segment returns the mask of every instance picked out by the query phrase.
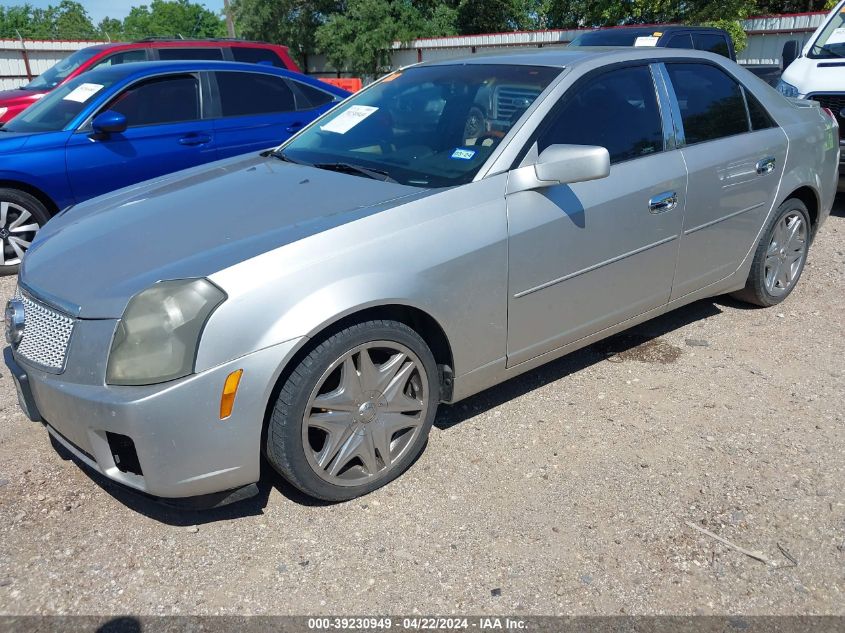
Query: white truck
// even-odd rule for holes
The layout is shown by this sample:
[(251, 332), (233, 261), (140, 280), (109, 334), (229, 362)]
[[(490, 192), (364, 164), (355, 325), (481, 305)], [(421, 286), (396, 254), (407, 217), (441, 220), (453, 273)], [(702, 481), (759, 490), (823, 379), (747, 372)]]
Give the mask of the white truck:
[[(783, 64), (784, 70), (776, 88), (787, 97), (807, 99), (819, 102), (821, 107), (829, 109), (840, 123), (840, 148), (845, 152), (845, 143), (841, 137), (845, 132), (845, 0), (841, 0), (829, 14), (799, 52), (797, 42), (789, 42), (783, 49)], [(840, 153), (840, 190), (844, 189), (841, 175), (845, 175), (843, 160), (845, 156)]]

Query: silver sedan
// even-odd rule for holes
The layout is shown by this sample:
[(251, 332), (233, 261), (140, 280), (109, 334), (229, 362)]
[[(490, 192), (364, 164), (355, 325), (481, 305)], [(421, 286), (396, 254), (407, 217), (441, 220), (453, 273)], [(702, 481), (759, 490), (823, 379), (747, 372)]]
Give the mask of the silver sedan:
[(115, 481), (157, 497), (225, 504), (255, 491), (262, 455), (292, 484), (312, 496), (336, 502), (372, 491), (403, 473), (422, 450), (440, 402), (453, 403), (609, 335), (703, 297), (729, 293), (760, 307), (783, 302), (799, 280), (813, 238), (830, 211), (837, 183), (838, 133), (835, 118), (812, 102), (789, 101), (728, 59), (696, 51), (628, 49), (624, 50), (551, 50), (435, 62), (397, 71), (347, 100), (274, 151), (222, 161), (112, 193), (64, 211), (42, 229), (21, 266), (18, 296), (6, 306), (7, 362), (16, 378), (21, 404), (31, 419), (44, 423), (56, 446)]

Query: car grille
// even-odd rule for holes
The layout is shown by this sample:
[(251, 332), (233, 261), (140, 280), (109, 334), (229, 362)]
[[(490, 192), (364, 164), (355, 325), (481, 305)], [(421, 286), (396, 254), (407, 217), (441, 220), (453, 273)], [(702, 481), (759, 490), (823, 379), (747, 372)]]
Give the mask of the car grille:
[(845, 133), (845, 120), (840, 113), (845, 106), (845, 94), (817, 94), (808, 96), (809, 99), (816, 101), (823, 107), (828, 108), (834, 113), (839, 124), (839, 132), (841, 138)]
[(24, 334), (16, 351), (18, 356), (52, 373), (60, 373), (64, 370), (67, 351), (75, 323), (74, 319), (40, 302), (18, 290), (15, 294), (24, 304)]
[(534, 88), (513, 86), (499, 86), (496, 91), (496, 96), (495, 100), (496, 108), (496, 119), (499, 121), (507, 121), (513, 123), (512, 118), (515, 112), (521, 113), (529, 106), (530, 106), (539, 95), (540, 91)]

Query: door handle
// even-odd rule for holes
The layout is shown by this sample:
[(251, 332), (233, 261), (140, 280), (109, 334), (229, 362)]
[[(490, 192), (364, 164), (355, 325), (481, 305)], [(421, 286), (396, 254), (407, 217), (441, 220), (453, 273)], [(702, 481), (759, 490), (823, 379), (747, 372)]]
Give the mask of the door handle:
[(292, 123), (285, 128), (286, 132), (292, 133), (297, 131), (303, 127), (304, 123), (300, 121), (297, 121)]
[(668, 191), (655, 195), (650, 199), (648, 204), (650, 214), (656, 214), (663, 213), (674, 209), (678, 203), (677, 192)]
[(756, 171), (758, 175), (764, 175), (769, 173), (773, 171), (775, 167), (776, 163), (775, 157), (767, 157), (760, 160), (756, 163)]
[(211, 137), (207, 135), (193, 134), (189, 134), (181, 138), (177, 141), (182, 145), (193, 146), (205, 144), (211, 141)]

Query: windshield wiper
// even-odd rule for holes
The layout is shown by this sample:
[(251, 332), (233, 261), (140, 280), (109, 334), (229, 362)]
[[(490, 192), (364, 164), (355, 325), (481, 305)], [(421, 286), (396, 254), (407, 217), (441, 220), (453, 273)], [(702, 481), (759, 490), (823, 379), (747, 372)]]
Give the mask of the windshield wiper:
[(311, 166), (311, 164), (297, 159), (294, 159), (288, 156), (282, 151), (273, 149), (259, 153), (263, 157), (272, 156), (281, 160), (285, 162), (289, 162), (293, 164)]
[(386, 182), (397, 183), (398, 181), (389, 176), (388, 171), (368, 168), (348, 163), (340, 162), (334, 163), (317, 163), (313, 165), (314, 167), (343, 173), (356, 174), (370, 178)]
[(822, 51), (831, 55), (838, 58), (843, 58), (845, 55), (837, 52), (829, 48), (827, 44), (823, 45), (814, 44), (812, 48), (818, 51)]

